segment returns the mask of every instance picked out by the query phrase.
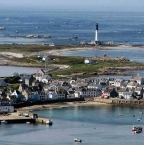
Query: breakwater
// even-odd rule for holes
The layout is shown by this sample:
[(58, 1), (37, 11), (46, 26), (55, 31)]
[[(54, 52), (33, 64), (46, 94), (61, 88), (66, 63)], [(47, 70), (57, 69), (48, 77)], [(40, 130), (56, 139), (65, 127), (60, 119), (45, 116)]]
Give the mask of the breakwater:
[(32, 112), (28, 112), (22, 111), (23, 112), (17, 111), (19, 112), (15, 112), (7, 114), (2, 114), (0, 117), (0, 123), (3, 124), (7, 124), (22, 123), (31, 123), (35, 124), (33, 123), (38, 123), (52, 125), (52, 121), (50, 119), (46, 118), (42, 118), (36, 114), (30, 113)]

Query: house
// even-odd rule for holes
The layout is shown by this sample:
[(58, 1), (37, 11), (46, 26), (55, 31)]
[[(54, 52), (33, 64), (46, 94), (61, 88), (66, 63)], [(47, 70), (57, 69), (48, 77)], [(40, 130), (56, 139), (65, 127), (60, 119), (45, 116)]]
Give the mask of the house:
[(45, 55), (41, 53), (36, 57), (41, 58), (45, 57), (43, 56)]
[(141, 76), (136, 76), (132, 77), (132, 80), (136, 81), (137, 83), (141, 85), (142, 84), (144, 84), (144, 78)]
[(143, 88), (144, 86), (140, 85), (138, 85), (134, 90), (134, 92), (138, 95), (142, 97), (144, 96), (144, 89)]
[(97, 89), (87, 89), (81, 88), (83, 89), (80, 88), (78, 89), (76, 89), (74, 93), (74, 95), (76, 98), (85, 97), (97, 97), (101, 96), (101, 90)]
[(133, 93), (132, 91), (128, 91), (127, 89), (122, 89), (118, 91), (119, 97), (120, 98), (127, 99), (127, 100), (131, 98)]
[(20, 84), (19, 89), (18, 87), (18, 91), (22, 93), (24, 90), (28, 89), (28, 86), (25, 84)]
[(33, 82), (35, 78), (34, 79), (33, 75), (28, 75), (30, 76), (26, 76), (25, 79), (25, 84), (29, 86), (32, 86), (32, 82)]
[(114, 87), (110, 92), (110, 97), (113, 98), (118, 97), (118, 93), (115, 89)]
[(29, 86), (31, 86), (33, 81), (36, 79), (32, 76), (34, 75), (24, 75), (20, 77), (22, 78), (18, 81), (21, 83), (23, 83)]
[(37, 91), (33, 92), (29, 89), (25, 90), (22, 92), (23, 97), (24, 95), (25, 100), (22, 101), (39, 101), (40, 100), (40, 96)]
[(110, 93), (105, 91), (105, 93), (104, 91), (100, 97), (106, 99), (108, 99), (110, 97)]
[(19, 76), (19, 73), (16, 72), (12, 74), (12, 77)]
[(47, 61), (52, 60), (47, 56), (43, 56), (42, 61)]
[(91, 83), (86, 87), (89, 89), (102, 89), (102, 85), (100, 84)]
[(41, 76), (45, 75), (45, 73), (43, 69), (38, 69), (36, 74), (37, 76)]
[(112, 84), (116, 87), (120, 87), (123, 86), (124, 82), (124, 80), (122, 79), (115, 79), (114, 84)]
[(136, 88), (138, 85), (139, 84), (135, 81), (132, 81), (128, 82), (126, 87), (130, 89)]
[(10, 113), (14, 112), (14, 107), (12, 106), (11, 105), (9, 100), (7, 99), (2, 99), (0, 102), (0, 113)]
[(86, 58), (84, 61), (85, 64), (93, 64), (93, 60), (90, 58)]
[(0, 80), (0, 86), (4, 87), (8, 86), (8, 82), (7, 84), (4, 80)]
[(108, 81), (109, 85), (110, 85), (114, 86), (115, 82), (115, 78), (109, 78)]

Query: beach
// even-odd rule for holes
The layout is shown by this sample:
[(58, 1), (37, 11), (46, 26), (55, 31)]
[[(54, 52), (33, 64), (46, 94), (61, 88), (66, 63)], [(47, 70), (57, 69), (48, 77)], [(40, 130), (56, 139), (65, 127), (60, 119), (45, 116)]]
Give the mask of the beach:
[(16, 110), (21, 111), (29, 111), (44, 110), (56, 108), (71, 107), (80, 106), (84, 106), (99, 105), (109, 105), (105, 103), (95, 102), (87, 102), (83, 101), (79, 102), (80, 101), (76, 102), (78, 101), (74, 102), (70, 102), (58, 103), (47, 104), (41, 105), (37, 105), (26, 107), (20, 108)]

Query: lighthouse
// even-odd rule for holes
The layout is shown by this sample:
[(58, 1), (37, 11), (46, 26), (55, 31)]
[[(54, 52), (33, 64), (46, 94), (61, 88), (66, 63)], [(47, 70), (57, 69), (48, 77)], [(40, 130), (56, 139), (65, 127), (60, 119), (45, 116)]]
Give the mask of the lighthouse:
[(98, 23), (96, 23), (96, 27), (95, 36), (95, 44), (98, 44)]

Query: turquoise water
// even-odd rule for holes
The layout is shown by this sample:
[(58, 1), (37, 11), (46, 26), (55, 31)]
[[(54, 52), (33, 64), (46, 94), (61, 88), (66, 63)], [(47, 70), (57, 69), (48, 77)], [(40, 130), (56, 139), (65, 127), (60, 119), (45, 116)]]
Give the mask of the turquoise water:
[[(74, 138), (82, 138), (82, 143), (80, 144), (87, 145), (108, 145), (106, 144), (115, 145), (136, 145), (134, 144), (140, 145), (143, 143), (144, 133), (137, 134), (133, 134), (131, 130), (132, 130), (133, 125), (141, 125), (143, 128), (144, 120), (144, 114), (139, 114), (139, 112), (144, 110), (143, 108), (116, 107), (101, 105), (93, 106), (67, 107), (47, 110), (41, 111), (36, 111), (37, 114), (42, 117), (51, 118), (53, 122), (52, 126), (24, 124), (4, 125), (0, 125), (0, 143), (4, 145), (25, 145), (23, 144), (32, 145), (72, 145), (79, 144), (74, 142)], [(137, 118), (143, 118), (139, 123), (137, 120)], [(119, 114), (123, 114), (123, 116), (119, 116)], [(136, 117), (133, 117), (134, 113)]]

